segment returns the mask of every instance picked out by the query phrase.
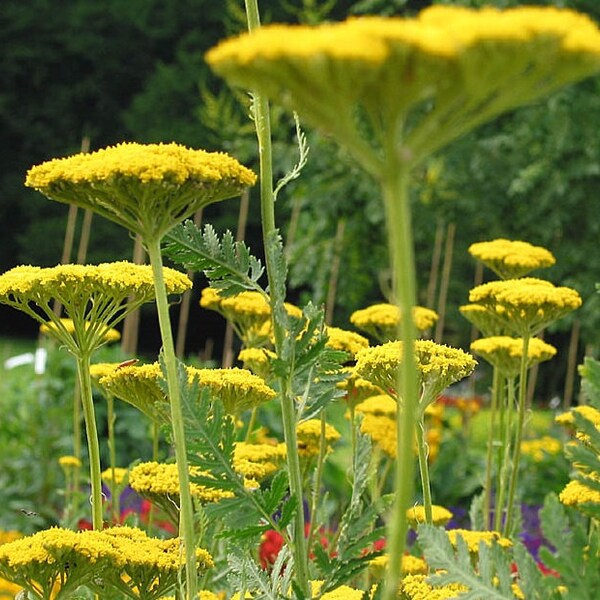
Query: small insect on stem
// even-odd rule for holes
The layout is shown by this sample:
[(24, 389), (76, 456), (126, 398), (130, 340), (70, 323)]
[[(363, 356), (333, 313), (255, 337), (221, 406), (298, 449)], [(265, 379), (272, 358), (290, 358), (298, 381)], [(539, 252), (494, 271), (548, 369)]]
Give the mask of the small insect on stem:
[(135, 358), (131, 359), (129, 359), (122, 362), (118, 365), (117, 365), (116, 369), (118, 369), (134, 365), (139, 362), (139, 359)]

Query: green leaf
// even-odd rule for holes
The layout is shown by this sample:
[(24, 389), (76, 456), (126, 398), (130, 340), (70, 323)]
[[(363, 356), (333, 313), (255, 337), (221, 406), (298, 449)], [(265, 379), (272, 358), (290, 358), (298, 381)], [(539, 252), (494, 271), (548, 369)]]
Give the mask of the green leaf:
[(203, 231), (192, 222), (188, 220), (176, 227), (166, 235), (163, 250), (164, 254), (177, 263), (192, 271), (202, 271), (210, 281), (212, 286), (217, 289), (224, 295), (233, 295), (245, 290), (252, 290), (264, 293), (258, 281), (264, 272), (264, 268), (259, 260), (252, 255), (243, 241), (235, 241), (231, 232), (226, 230), (221, 239), (210, 224), (205, 225)]

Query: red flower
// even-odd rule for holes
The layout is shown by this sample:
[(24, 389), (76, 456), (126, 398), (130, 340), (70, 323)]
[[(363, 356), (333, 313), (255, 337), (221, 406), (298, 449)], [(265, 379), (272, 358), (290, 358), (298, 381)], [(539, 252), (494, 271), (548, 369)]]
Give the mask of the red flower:
[(261, 566), (265, 569), (274, 564), (279, 552), (283, 546), (284, 542), (283, 537), (275, 530), (267, 530), (263, 535), (259, 550), (259, 557)]

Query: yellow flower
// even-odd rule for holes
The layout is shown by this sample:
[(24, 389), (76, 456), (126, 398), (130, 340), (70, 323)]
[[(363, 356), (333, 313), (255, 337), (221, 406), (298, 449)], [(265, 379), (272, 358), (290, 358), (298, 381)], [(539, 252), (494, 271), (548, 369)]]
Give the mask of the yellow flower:
[(285, 444), (251, 444), (243, 442), (236, 442), (234, 451), (233, 462), (235, 471), (247, 478), (252, 478), (257, 480), (261, 480), (275, 473), (285, 459), (286, 455), (286, 451)]
[(600, 505), (600, 491), (587, 486), (584, 483), (574, 480), (569, 482), (559, 495), (559, 499), (565, 506), (573, 506), (577, 508), (584, 508), (586, 504), (595, 505)]
[[(115, 329), (109, 329), (105, 334), (104, 342), (111, 343), (119, 341), (121, 337), (121, 335), (119, 331)], [(60, 321), (66, 331), (72, 334), (75, 333), (75, 327), (72, 319), (65, 319), (61, 318)], [(56, 325), (50, 322), (40, 325), (40, 333), (45, 334), (51, 334), (53, 329), (56, 330)], [(84, 324), (85, 329), (89, 329), (90, 323), (88, 322)]]
[(273, 352), (265, 348), (244, 348), (239, 353), (238, 358), (243, 364), (244, 368), (249, 370), (256, 375), (266, 380), (271, 375), (271, 362), (277, 355)]
[(78, 154), (70, 157), (51, 160), (31, 168), (27, 175), (25, 185), (36, 189), (51, 199), (72, 204), (96, 212), (134, 232), (141, 234), (144, 239), (159, 239), (175, 225), (210, 203), (238, 195), (244, 188), (254, 184), (256, 177), (252, 172), (224, 153), (211, 153), (200, 150), (193, 150), (177, 144), (154, 144), (123, 143), (94, 152)]
[[(475, 340), (471, 345), (471, 351), (481, 356), (488, 362), (508, 377), (516, 377), (519, 373), (523, 350), (523, 339), (504, 336), (494, 336)], [(527, 358), (527, 369), (534, 365), (552, 359), (557, 352), (556, 348), (538, 338), (531, 338), (528, 343)]]
[(277, 395), (275, 391), (267, 385), (263, 379), (245, 369), (233, 368), (226, 369), (192, 369), (191, 374), (196, 377), (201, 387), (209, 388), (212, 396), (219, 399), (223, 404), (227, 412), (231, 414), (238, 414), (248, 409), (253, 408), (274, 399)]
[[(600, 34), (591, 19), (572, 11), (553, 8), (522, 7), (503, 11), (491, 8), (472, 10), (456, 7), (434, 6), (409, 19), (370, 17), (356, 18), (340, 23), (315, 26), (269, 26), (221, 43), (207, 54), (207, 62), (232, 84), (261, 92), (297, 110), (313, 123), (330, 132), (358, 155), (368, 151), (353, 122), (358, 107), (381, 137), (395, 135), (399, 150), (406, 149), (404, 160), (414, 163), (481, 123), (505, 111), (544, 95), (566, 84), (588, 76), (600, 69)], [(414, 114), (419, 114), (420, 123), (409, 129), (415, 122)]]
[[(442, 526), (449, 522), (453, 515), (454, 514), (443, 506), (433, 505), (432, 510), (433, 525)], [(407, 518), (411, 526), (415, 529), (420, 524), (425, 523), (425, 506), (414, 506), (407, 510)]]
[(597, 409), (589, 405), (582, 405), (574, 408), (567, 412), (560, 415), (555, 418), (555, 422), (565, 425), (573, 425), (575, 422), (574, 413), (578, 413), (586, 419), (590, 421), (600, 429), (600, 410)]
[[(396, 306), (391, 304), (381, 303), (356, 311), (351, 315), (350, 320), (353, 325), (371, 335), (381, 342), (391, 341), (398, 338), (398, 328), (401, 322), (400, 309)], [(439, 317), (436, 312), (425, 307), (415, 306), (412, 312), (414, 324), (419, 331), (425, 331), (433, 326)]]
[(444, 600), (458, 597), (463, 593), (469, 590), (467, 587), (461, 584), (449, 584), (445, 586), (431, 586), (427, 581), (427, 575), (423, 574), (409, 574), (401, 580), (400, 587), (401, 597), (410, 600)]
[[(425, 574), (427, 573), (428, 569), (427, 563), (421, 558), (406, 554), (401, 557), (402, 559), (401, 570), (404, 575)], [(382, 579), (389, 562), (389, 555), (383, 554), (375, 558), (374, 558), (369, 561), (369, 570), (372, 574), (374, 579)]]
[[(49, 268), (25, 266), (15, 267), (0, 276), (0, 303), (4, 303), (23, 311), (47, 327), (46, 331), (57, 339), (77, 356), (83, 350), (89, 352), (106, 342), (112, 328), (130, 312), (145, 302), (153, 300), (155, 295), (152, 268), (123, 261), (96, 265), (60, 265)], [(190, 288), (192, 283), (186, 275), (172, 269), (164, 268), (163, 273), (168, 293), (181, 293)], [(54, 314), (52, 305), (55, 300), (61, 303), (69, 319), (60, 319)], [(43, 316), (31, 308), (31, 304), (37, 305)]]
[(373, 443), (383, 451), (389, 458), (396, 458), (397, 454), (397, 427), (396, 418), (384, 415), (365, 413), (361, 422), (361, 432), (371, 437)]
[(487, 337), (500, 336), (506, 334), (507, 327), (503, 319), (491, 309), (478, 304), (467, 304), (459, 307), (459, 310), (464, 317), (481, 332)]
[(579, 295), (575, 290), (565, 287), (558, 287), (547, 281), (533, 278), (524, 278), (502, 281), (495, 281), (483, 284), (472, 289), (469, 296), (469, 301), (480, 304), (502, 319), (508, 329), (520, 336), (529, 335), (534, 335), (550, 323), (560, 318), (581, 306), (582, 301)]
[(356, 405), (355, 410), (357, 413), (370, 414), (377, 416), (385, 416), (395, 418), (397, 413), (397, 404), (395, 400), (388, 395), (384, 394), (381, 394), (369, 397)]
[(67, 455), (59, 457), (58, 461), (61, 467), (65, 469), (76, 468), (81, 468), (82, 464), (80, 459), (74, 456)]
[(108, 484), (114, 480), (115, 485), (121, 485), (125, 479), (128, 473), (128, 469), (124, 468), (118, 467), (114, 469), (114, 474), (112, 468), (108, 468), (101, 473), (101, 477), (104, 482)]
[(373, 396), (382, 394), (382, 390), (378, 387), (367, 380), (359, 376), (356, 371), (355, 367), (343, 367), (341, 371), (348, 374), (347, 378), (337, 385), (346, 391), (345, 401), (350, 407), (354, 407), (365, 399)]
[(521, 442), (521, 452), (523, 455), (530, 456), (536, 462), (541, 462), (549, 456), (561, 454), (562, 450), (562, 445), (559, 440), (550, 436), (544, 436), (540, 438), (532, 440), (525, 440)]
[[(414, 345), (416, 362), (421, 390), (420, 407), (421, 412), (448, 386), (469, 375), (477, 364), (471, 355), (461, 350), (426, 340), (417, 340)], [(356, 372), (359, 376), (363, 377), (395, 397), (399, 397), (398, 382), (398, 373), (403, 351), (402, 342), (389, 342), (379, 346), (371, 347), (360, 352), (357, 359)]]
[(479, 550), (479, 546), (480, 542), (483, 542), (489, 546), (494, 542), (498, 544), (502, 547), (509, 547), (513, 544), (509, 539), (502, 537), (497, 531), (474, 531), (462, 529), (454, 529), (446, 531), (452, 545), (456, 547), (458, 536), (462, 537), (471, 553), (477, 553)]
[(536, 269), (551, 266), (555, 263), (555, 259), (551, 252), (544, 248), (522, 241), (513, 241), (501, 238), (491, 241), (475, 243), (470, 246), (468, 250), (471, 255), (494, 271), (500, 278), (505, 279), (519, 278)]
[[(311, 457), (319, 454), (319, 443), (321, 435), (321, 419), (311, 419), (301, 422), (297, 427), (298, 454), (302, 457)], [(332, 426), (326, 423), (325, 428), (325, 440), (327, 444), (337, 441), (340, 437), (340, 433)]]
[(339, 328), (328, 326), (326, 329), (326, 334), (328, 338), (326, 345), (330, 348), (348, 353), (354, 358), (359, 351), (369, 346), (368, 340), (359, 334)]

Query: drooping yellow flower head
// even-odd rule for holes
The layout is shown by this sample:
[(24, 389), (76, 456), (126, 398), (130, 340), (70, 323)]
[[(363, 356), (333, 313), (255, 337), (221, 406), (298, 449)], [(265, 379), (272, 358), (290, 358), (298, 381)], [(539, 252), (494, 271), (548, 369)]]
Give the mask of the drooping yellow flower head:
[[(55, 337), (73, 353), (77, 354), (83, 349), (90, 352), (107, 341), (110, 331), (130, 312), (144, 303), (154, 299), (155, 291), (151, 267), (123, 261), (96, 265), (81, 265), (69, 264), (48, 268), (25, 266), (16, 267), (0, 275), (0, 301), (25, 312), (47, 327), (47, 333)], [(192, 283), (186, 275), (170, 268), (162, 268), (168, 294), (179, 294), (190, 288)], [(52, 305), (55, 300), (62, 305), (69, 320), (61, 320), (54, 314)], [(31, 305), (35, 305), (41, 310), (42, 314), (34, 310)]]
[[(144, 462), (136, 465), (129, 471), (129, 486), (139, 494), (163, 510), (176, 526), (179, 521), (179, 478), (177, 465), (173, 463)], [(217, 502), (222, 499), (232, 497), (232, 493), (193, 483), (190, 483), (190, 492), (193, 498), (203, 503)], [(189, 471), (191, 480), (196, 475), (207, 475), (196, 467), (190, 467)]]
[(473, 243), (468, 250), (471, 255), (494, 271), (500, 278), (505, 279), (519, 278), (536, 269), (552, 266), (556, 262), (553, 254), (545, 248), (522, 241), (514, 241), (501, 238), (492, 241)]
[[(301, 457), (311, 457), (319, 454), (319, 444), (321, 433), (321, 419), (311, 419), (301, 422), (297, 427), (297, 432), (298, 452)], [(327, 444), (335, 442), (340, 438), (340, 433), (331, 425), (325, 424), (325, 440)]]
[(163, 422), (168, 420), (169, 411), (166, 405), (166, 395), (160, 384), (163, 377), (159, 363), (153, 363), (142, 365), (132, 365), (110, 369), (110, 365), (92, 366), (91, 370), (100, 369), (98, 384), (104, 392), (134, 406), (152, 420), (158, 422)]
[[(461, 350), (426, 340), (417, 340), (414, 346), (416, 363), (418, 372), (421, 394), (419, 403), (420, 411), (424, 410), (445, 388), (469, 375), (477, 364), (471, 355)], [(369, 348), (360, 352), (357, 359), (356, 372), (360, 375), (396, 398), (399, 396), (398, 383), (398, 370), (402, 360), (403, 346), (402, 342), (396, 341)]]
[(522, 7), (502, 11), (491, 8), (472, 10), (457, 7), (435, 6), (412, 18), (361, 17), (334, 24), (328, 23), (314, 27), (273, 25), (221, 43), (207, 54), (207, 62), (231, 84), (259, 91), (297, 110), (314, 124), (328, 131), (358, 155), (369, 150), (352, 122), (357, 108), (371, 121), (373, 131), (383, 139), (375, 140), (381, 148), (390, 137), (405, 150), (404, 160), (414, 163), (481, 123), (505, 111), (538, 98), (566, 84), (591, 75), (600, 69), (600, 34), (592, 20), (573, 11), (553, 8)]
[[(353, 325), (372, 336), (380, 342), (385, 342), (394, 340), (398, 338), (398, 330), (401, 320), (400, 309), (396, 306), (392, 304), (380, 303), (356, 311), (351, 315), (350, 320)], [(416, 306), (412, 310), (414, 326), (420, 331), (425, 331), (429, 329), (436, 323), (438, 316), (436, 312), (430, 309), (424, 307)]]
[(581, 298), (577, 292), (571, 288), (554, 286), (551, 282), (534, 278), (524, 278), (502, 281), (494, 281), (477, 286), (470, 291), (469, 298), (470, 302), (478, 303), (503, 320), (507, 328), (518, 335), (533, 335), (537, 333), (550, 323), (562, 317), (581, 306), (582, 302)]
[(256, 176), (227, 154), (193, 150), (174, 143), (158, 144), (121, 143), (95, 152), (78, 154), (70, 157), (54, 159), (31, 168), (28, 173), (25, 184), (36, 189), (51, 199), (94, 211), (140, 235), (145, 239), (160, 239), (167, 231), (199, 209), (213, 202), (238, 195), (244, 188), (254, 184)]
[[(514, 338), (507, 336), (494, 336), (475, 340), (471, 345), (471, 351), (480, 356), (508, 377), (516, 377), (519, 373), (523, 350), (523, 340), (519, 338)], [(531, 338), (528, 343), (527, 358), (527, 369), (538, 363), (549, 360), (554, 357), (557, 351), (555, 347), (538, 338)]]

